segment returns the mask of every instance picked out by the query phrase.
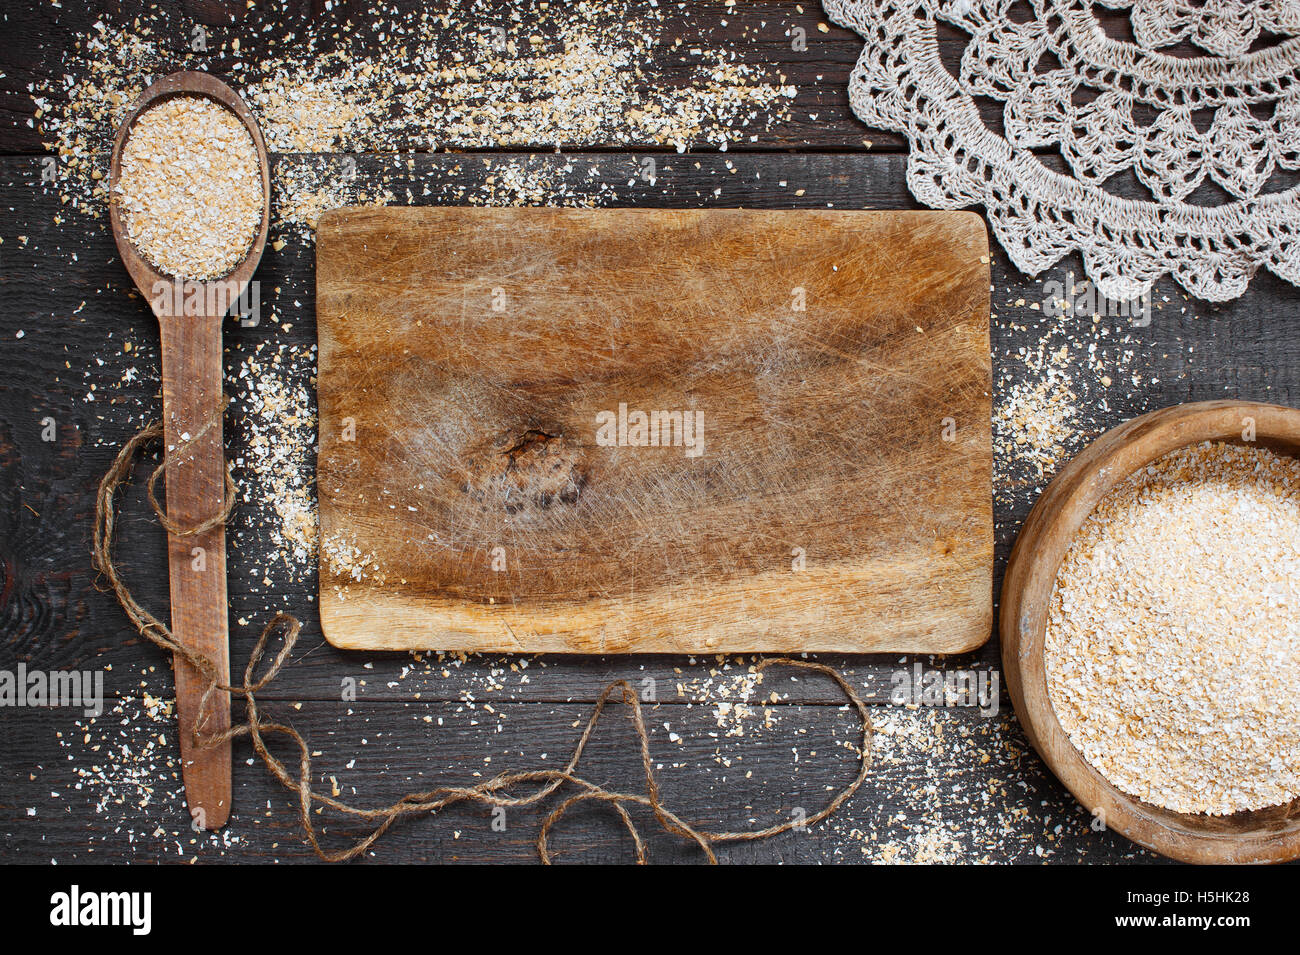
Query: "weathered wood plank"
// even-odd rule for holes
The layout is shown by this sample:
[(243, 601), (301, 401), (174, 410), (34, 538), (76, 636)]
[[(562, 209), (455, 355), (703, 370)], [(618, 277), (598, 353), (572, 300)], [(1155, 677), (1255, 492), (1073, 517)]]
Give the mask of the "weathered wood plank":
[[(572, 130), (574, 113), (596, 105), (576, 99), (548, 124), (528, 110), (528, 101), (558, 96), (557, 106), (569, 102), (568, 82), (608, 86), (614, 77), (631, 104), (677, 103), (682, 110), (674, 129), (695, 128), (691, 114), (698, 110), (709, 133), (692, 137), (699, 145), (714, 149), (724, 133), (733, 147), (856, 149), (902, 147), (902, 137), (882, 131), (867, 133), (848, 111), (847, 77), (862, 48), (860, 38), (849, 30), (829, 27), (818, 2), (746, 2), (730, 6), (718, 0), (653, 5), (642, 0), (579, 6), (561, 3), (524, 10), (507, 0), (460, 0), (432, 8), (415, 0), (399, 0), (375, 14), (373, 4), (352, 0), (329, 4), (300, 0), (248, 9), (243, 0), (155, 4), (140, 0), (116, 0), (105, 9), (83, 4), (37, 5), (6, 11), (0, 58), (0, 152), (41, 152), (49, 140), (34, 117), (33, 91), (57, 107), (69, 98), (62, 78), (95, 75), (104, 83), (119, 74), (92, 64), (130, 62), (134, 70), (208, 69), (245, 88), (284, 66), (290, 83), (320, 63), (322, 77), (346, 75), (359, 57), (369, 56), (377, 67), (392, 67), (395, 61), (374, 51), (394, 50), (403, 69), (480, 67), (480, 74), (440, 77), (432, 97), (415, 107), (401, 81), (388, 106), (411, 114), (383, 121), (394, 137), (348, 148), (395, 149), (578, 146), (673, 150), (673, 141), (653, 135), (663, 124), (638, 122), (625, 115), (600, 138)], [(497, 112), (487, 139), (473, 132), (475, 104), (518, 93), (519, 108)], [(794, 96), (757, 96), (753, 108), (731, 109), (760, 85), (794, 88)], [(375, 92), (360, 102), (377, 113), (383, 110), (383, 95)], [(487, 48), (500, 37), (509, 47), (503, 54)], [(537, 63), (536, 73), (518, 64)]]
[[(236, 744), (234, 813), (225, 831), (199, 834), (190, 830), (177, 776), (174, 726), (165, 712), (151, 717), (135, 697), (92, 722), (65, 710), (28, 710), (0, 739), (0, 854), (27, 862), (308, 861), (315, 859), (301, 837), (289, 794), (270, 778), (245, 742)], [(1091, 831), (1091, 819), (1044, 771), (1007, 714), (988, 720), (971, 710), (890, 710), (876, 715), (875, 767), (858, 795), (823, 825), (723, 850), (726, 862), (1107, 861), (1154, 858), (1113, 833)], [(296, 725), (317, 751), (314, 785), (357, 804), (382, 805), (408, 791), (483, 781), (504, 770), (563, 764), (589, 711), (585, 704), (500, 704), (491, 712), (455, 704), (307, 704), (274, 706), (272, 714)], [(759, 828), (800, 811), (812, 814), (855, 775), (857, 715), (840, 707), (782, 705), (736, 720), (711, 707), (662, 705), (646, 713), (666, 804), (688, 821), (715, 828)], [(534, 838), (553, 801), (540, 808), (511, 809), (496, 817), (482, 807), (454, 807), (440, 818), (404, 821), (367, 856), (379, 862), (536, 861)], [(581, 770), (583, 777), (621, 791), (644, 792), (636, 741), (623, 707), (615, 706), (593, 738)], [(630, 843), (613, 814), (598, 808), (578, 810), (557, 828), (552, 845), (561, 861), (606, 862), (631, 860)], [(701, 862), (700, 851), (659, 833), (646, 813), (637, 814), (655, 862)], [(332, 845), (361, 830), (325, 817)]]
[[(107, 5), (37, 4), (5, 12), (0, 40), (0, 153), (43, 153), (52, 138), (48, 117), (36, 118), (33, 94), (60, 110), (69, 97), (64, 78), (113, 82), (123, 73), (110, 65), (129, 61), (132, 80), (122, 85), (127, 100), (146, 85), (142, 73), (188, 68), (209, 70), (245, 89), (282, 69), (290, 83), (306, 76), (334, 80), (367, 56), (380, 68), (392, 64), (374, 51), (396, 49), (421, 69), (481, 64), (484, 48), (502, 36), (510, 46), (497, 68), (439, 78), (440, 88), (416, 105), (403, 84), (358, 100), (369, 113), (393, 113), (380, 124), (386, 132), (313, 149), (362, 151), (573, 147), (674, 151), (675, 138), (655, 134), (666, 126), (633, 118), (634, 104), (597, 136), (566, 129), (583, 107), (568, 102), (551, 123), (540, 122), (527, 104), (557, 95), (555, 54), (588, 38), (604, 52), (604, 60), (559, 62), (564, 79), (582, 85), (584, 69), (633, 74), (628, 103), (675, 104), (683, 120), (672, 129), (695, 128), (689, 147), (711, 152), (725, 139), (734, 150), (902, 151), (907, 139), (895, 131), (866, 128), (852, 115), (847, 82), (866, 42), (856, 32), (831, 24), (817, 0), (686, 0), (654, 6), (642, 0), (580, 5), (557, 3), (523, 9), (508, 0), (456, 0), (432, 10), (417, 0), (394, 0), (377, 13), (366, 0), (295, 0), (251, 8), (242, 0), (187, 0), (164, 5), (141, 0), (115, 0)], [(941, 22), (937, 30), (941, 61), (956, 76), (969, 37), (953, 25)], [(1100, 21), (1119, 35), (1129, 28), (1126, 12), (1097, 9)], [(1002, 104), (983, 99), (977, 104), (990, 128), (1001, 130)], [(490, 124), (479, 124), (473, 107), (499, 99)], [(755, 86), (790, 87), (792, 96), (753, 96)], [(1185, 41), (1169, 49), (1177, 56), (1203, 53)], [(520, 108), (503, 110), (499, 100), (517, 94)], [(589, 85), (607, 85), (608, 72), (589, 79)], [(516, 67), (531, 60), (539, 64), (535, 74)], [(701, 93), (720, 82), (718, 98)], [(340, 97), (340, 90), (327, 84), (327, 96)], [(731, 110), (737, 97), (751, 106)]]

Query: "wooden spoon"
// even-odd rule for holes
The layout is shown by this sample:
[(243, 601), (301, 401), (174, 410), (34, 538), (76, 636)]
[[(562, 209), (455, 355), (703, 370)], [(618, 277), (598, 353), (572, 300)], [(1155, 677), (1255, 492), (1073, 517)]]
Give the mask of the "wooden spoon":
[[(240, 97), (223, 82), (203, 72), (183, 71), (167, 75), (146, 89), (126, 116), (116, 136), (110, 165), (110, 213), (113, 235), (127, 269), (159, 320), (161, 337), (167, 517), (179, 528), (198, 526), (222, 511), (225, 491), (225, 465), (221, 420), (223, 405), (222, 323), (229, 305), (242, 294), (261, 257), (268, 233), (270, 182), (266, 146), (256, 122)], [(202, 290), (203, 314), (184, 314), (176, 305), (176, 277), (159, 272), (131, 243), (116, 201), (122, 150), (135, 119), (158, 100), (178, 94), (204, 95), (230, 110), (246, 125), (258, 153), (262, 183), (263, 209), (260, 229), (243, 261), (226, 276), (205, 283), (185, 282), (186, 295)], [(222, 683), (229, 683), (229, 660), (224, 526), (220, 524), (206, 531), (187, 535), (169, 534), (169, 569), (173, 635), (179, 642), (211, 658), (218, 666)], [(231, 797), (231, 747), (229, 741), (213, 746), (195, 746), (194, 735), (207, 680), (180, 655), (174, 657), (178, 721), (186, 798), (196, 829), (219, 829), (229, 818)], [(205, 707), (201, 735), (219, 734), (230, 727), (230, 698), (221, 692)]]

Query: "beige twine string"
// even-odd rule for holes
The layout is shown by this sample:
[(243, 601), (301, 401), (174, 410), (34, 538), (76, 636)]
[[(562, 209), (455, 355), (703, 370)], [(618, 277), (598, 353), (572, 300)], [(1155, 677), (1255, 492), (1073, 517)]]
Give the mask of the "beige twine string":
[[(283, 668), (300, 634), (300, 622), (290, 614), (278, 613), (262, 631), (238, 686), (221, 683), (215, 662), (176, 641), (169, 628), (136, 601), (117, 570), (112, 555), (116, 517), (115, 492), (132, 474), (136, 457), (144, 447), (163, 436), (157, 422), (141, 430), (124, 445), (98, 487), (93, 543), (93, 560), (141, 636), (183, 658), (208, 679), (197, 727), (215, 693), (228, 692), (245, 700), (247, 722), (216, 735), (194, 738), (199, 745), (212, 745), (247, 735), (268, 770), (285, 788), (297, 794), (297, 811), (308, 841), (322, 861), (350, 861), (368, 850), (396, 821), (408, 815), (433, 813), (457, 803), (472, 802), (495, 807), (524, 807), (541, 802), (566, 783), (579, 790), (562, 801), (543, 821), (536, 844), (542, 863), (552, 862), (548, 839), (553, 828), (574, 805), (594, 801), (613, 807), (632, 839), (638, 864), (647, 862), (647, 849), (628, 807), (647, 807), (664, 830), (698, 845), (710, 863), (717, 863), (715, 845), (733, 842), (758, 840), (821, 822), (845, 803), (861, 786), (869, 770), (873, 728), (865, 702), (836, 670), (821, 664), (789, 658), (766, 658), (755, 665), (757, 674), (776, 666), (806, 669), (831, 678), (857, 710), (863, 731), (858, 774), (825, 807), (805, 819), (796, 818), (753, 831), (710, 831), (688, 824), (664, 805), (650, 753), (648, 736), (640, 699), (626, 679), (613, 682), (603, 690), (564, 768), (502, 773), (488, 781), (467, 787), (449, 786), (408, 794), (384, 808), (359, 808), (313, 790), (310, 751), (304, 738), (293, 727), (264, 719), (255, 695), (271, 683)], [(638, 739), (647, 792), (643, 795), (610, 790), (577, 776), (577, 768), (593, 732), (611, 698), (627, 705)], [(371, 832), (344, 849), (325, 849), (312, 818), (313, 803), (376, 825)], [(234, 485), (227, 466), (225, 504), (220, 513), (192, 528), (178, 528), (168, 520), (153, 492), (162, 464), (149, 477), (148, 499), (165, 527), (176, 535), (192, 535), (225, 522), (234, 507)], [(268, 749), (267, 736), (287, 736), (297, 747), (299, 756), (296, 776)], [(255, 678), (271, 637), (278, 630), (283, 644), (263, 676)], [(534, 793), (512, 795), (515, 786), (539, 784)]]

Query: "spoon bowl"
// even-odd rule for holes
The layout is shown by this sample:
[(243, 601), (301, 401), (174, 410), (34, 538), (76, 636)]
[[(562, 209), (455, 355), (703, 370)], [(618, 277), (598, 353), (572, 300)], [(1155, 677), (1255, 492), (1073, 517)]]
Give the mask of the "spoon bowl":
[[(162, 287), (172, 286), (180, 277), (169, 275), (156, 267), (136, 246), (130, 237), (116, 200), (116, 190), (120, 180), (122, 152), (134, 124), (140, 115), (163, 100), (177, 95), (194, 95), (206, 97), (222, 106), (239, 118), (251, 136), (258, 156), (263, 200), (263, 210), (259, 229), (241, 262), (226, 275), (196, 284), (211, 286), (219, 282), (227, 286), (235, 286), (242, 293), (260, 261), (268, 236), (270, 216), (270, 176), (267, 150), (258, 124), (242, 99), (230, 86), (214, 76), (200, 71), (178, 71), (158, 79), (140, 95), (125, 116), (116, 135), (111, 156), (109, 179), (109, 210), (112, 233), (126, 268), (138, 288), (161, 319), (160, 311), (174, 311), (161, 294)], [(219, 321), (223, 315), (205, 316)]]

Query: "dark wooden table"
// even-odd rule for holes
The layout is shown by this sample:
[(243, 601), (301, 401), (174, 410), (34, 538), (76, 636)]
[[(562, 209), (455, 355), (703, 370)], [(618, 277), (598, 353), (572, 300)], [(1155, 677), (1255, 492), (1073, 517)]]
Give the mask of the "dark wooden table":
[[(404, 1), (375, 16), (363, 4), (289, 1), (281, 11), (212, 2), (177, 3), (161, 13), (133, 0), (91, 5), (8, 4), (0, 22), (0, 289), (0, 670), (102, 670), (107, 702), (97, 718), (69, 708), (0, 708), (0, 853), (6, 861), (310, 861), (288, 794), (266, 774), (246, 743), (236, 746), (234, 816), (222, 833), (192, 833), (179, 782), (169, 659), (138, 636), (90, 567), (89, 544), (94, 488), (122, 442), (159, 411), (157, 327), (117, 258), (105, 215), (71, 207), (63, 175), (72, 159), (107, 166), (107, 154), (55, 156), (32, 94), (58, 108), (65, 75), (81, 80), (96, 57), (97, 20), (118, 29), (140, 17), (176, 66), (201, 63), (241, 87), (262, 56), (313, 56), (330, 47), (349, 18), (360, 48), (401, 59), (391, 34), (423, 5)], [(248, 497), (233, 520), (230, 563), (232, 663), (240, 671), (262, 624), (278, 609), (300, 615), (306, 628), (292, 664), (264, 694), (269, 711), (304, 732), (316, 754), (316, 785), (374, 805), (416, 788), (481, 781), (502, 770), (561, 765), (602, 686), (621, 677), (655, 699), (648, 713), (667, 803), (684, 818), (708, 827), (757, 827), (821, 805), (854, 775), (856, 720), (828, 681), (773, 674), (738, 711), (750, 659), (442, 657), (338, 652), (323, 642), (314, 610), (314, 565), (286, 559), (269, 483), (241, 464), (265, 430), (245, 370), (252, 368), (312, 403), (313, 249), (309, 229), (280, 224), (260, 268), (263, 320), (256, 328), (227, 322), (228, 448)], [(509, 128), (493, 143), (418, 142), (274, 157), (278, 184), (299, 164), (334, 164), (355, 174), (355, 195), (389, 189), (395, 202), (556, 201), (622, 206), (810, 208), (915, 208), (905, 184), (906, 140), (859, 124), (848, 111), (847, 78), (861, 41), (827, 22), (817, 2), (690, 2), (635, 7), (657, 24), (643, 83), (667, 91), (699, 81), (692, 47), (715, 51), (796, 92), (728, 131), (728, 150), (697, 140), (681, 154), (669, 143), (637, 138), (638, 124), (606, 137), (523, 139)], [(873, 773), (852, 801), (822, 826), (724, 850), (725, 861), (946, 861), (1045, 862), (1160, 861), (1092, 822), (1028, 747), (1003, 692), (995, 715), (967, 707), (909, 708), (889, 702), (892, 675), (914, 666), (999, 673), (997, 638), (957, 660), (866, 656), (827, 659), (870, 699), (878, 728)], [(1040, 400), (1071, 388), (1061, 450), (1069, 454), (1105, 428), (1148, 409), (1220, 396), (1300, 403), (1300, 291), (1261, 271), (1241, 299), (1221, 307), (1189, 299), (1170, 281), (1159, 285), (1152, 324), (1045, 318), (1043, 281), (1083, 275), (1076, 256), (1034, 279), (1018, 273), (999, 249), (992, 260), (995, 406), (1003, 411), (1043, 382)], [(545, 808), (510, 810), (503, 820), (471, 807), (401, 824), (369, 854), (376, 861), (530, 861)], [(999, 575), (1019, 526), (1061, 454), (1052, 454), (1042, 475), (1005, 427), (999, 438), (994, 491)], [(166, 613), (164, 538), (147, 510), (139, 479), (126, 496), (119, 555), (142, 602)], [(449, 52), (497, 25), (522, 42), (555, 42), (543, 10), (468, 2), (424, 27)], [(595, 806), (573, 812), (553, 842), (562, 860), (628, 860), (631, 845), (613, 813)], [(625, 791), (642, 786), (633, 733), (618, 707), (594, 737), (584, 775)], [(654, 831), (652, 859), (698, 862), (699, 850)], [(292, 481), (311, 482), (311, 449), (284, 464)], [(545, 183), (540, 192), (508, 188), (503, 169)], [(327, 828), (339, 839), (357, 830), (334, 820)], [(199, 26), (207, 52), (191, 49)]]

